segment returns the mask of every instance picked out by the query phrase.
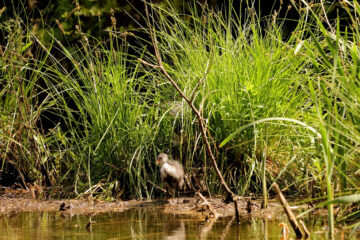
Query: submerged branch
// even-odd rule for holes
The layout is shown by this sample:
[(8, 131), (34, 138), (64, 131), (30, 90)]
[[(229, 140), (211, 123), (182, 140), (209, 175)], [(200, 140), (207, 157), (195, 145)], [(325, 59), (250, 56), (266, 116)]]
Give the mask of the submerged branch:
[(277, 194), (280, 201), (284, 209), (290, 223), (296, 234), (296, 236), (302, 238), (300, 237), (304, 236), (303, 232), (302, 232), (298, 222), (289, 205), (281, 191), (278, 185), (279, 184), (273, 183), (271, 187), (272, 187)]

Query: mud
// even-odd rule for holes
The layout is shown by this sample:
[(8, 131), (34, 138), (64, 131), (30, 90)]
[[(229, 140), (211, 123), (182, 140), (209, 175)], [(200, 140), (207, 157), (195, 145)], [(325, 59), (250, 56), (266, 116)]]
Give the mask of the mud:
[[(224, 203), (224, 197), (220, 196), (210, 198), (206, 198), (207, 203), (201, 200), (197, 197), (181, 197), (178, 199), (170, 199), (166, 201), (157, 199), (149, 201), (143, 200), (135, 200), (125, 201), (119, 200), (109, 201), (105, 201), (90, 199), (65, 199), (55, 200), (51, 199), (45, 200), (40, 200), (29, 191), (20, 189), (14, 190), (8, 189), (4, 189), (0, 194), (0, 213), (11, 213), (31, 211), (58, 211), (64, 214), (93, 214), (107, 212), (121, 212), (132, 208), (161, 207), (166, 213), (175, 214), (182, 214), (205, 219), (213, 217), (207, 206), (210, 206), (219, 217), (235, 216), (234, 202)], [(239, 209), (240, 217), (247, 218), (251, 214), (252, 217), (267, 218), (275, 218), (283, 214), (282, 208), (276, 199), (270, 201), (268, 209), (261, 209), (261, 200), (251, 200), (248, 198), (244, 198), (239, 201)], [(297, 209), (302, 209), (306, 206), (301, 206)]]

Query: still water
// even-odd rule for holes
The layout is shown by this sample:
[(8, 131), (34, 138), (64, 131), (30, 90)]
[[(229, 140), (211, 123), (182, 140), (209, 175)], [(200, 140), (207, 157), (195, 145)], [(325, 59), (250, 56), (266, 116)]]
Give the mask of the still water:
[[(195, 218), (183, 215), (179, 215), (165, 214), (161, 208), (136, 208), (121, 212), (116, 212), (103, 213), (96, 215), (76, 215), (62, 214), (56, 211), (48, 212), (27, 212), (0, 214), (0, 240), (7, 240), (64, 239), (172, 239), (277, 239), (281, 239), (281, 231), (280, 222), (287, 222), (286, 219), (265, 219), (253, 218), (250, 216), (244, 218), (242, 223), (238, 224), (231, 218), (221, 218), (216, 221), (205, 222), (203, 218)], [(312, 233), (311, 239), (327, 239), (326, 234), (325, 223), (317, 218), (307, 222), (309, 229)], [(340, 239), (345, 235), (346, 240), (349, 233), (340, 233), (334, 239)], [(356, 234), (349, 239), (360, 239), (360, 234)], [(290, 237), (296, 238), (291, 232)]]

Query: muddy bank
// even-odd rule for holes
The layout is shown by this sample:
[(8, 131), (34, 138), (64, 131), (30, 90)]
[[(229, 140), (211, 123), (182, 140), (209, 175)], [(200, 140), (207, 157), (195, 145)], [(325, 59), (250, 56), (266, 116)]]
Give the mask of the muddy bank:
[[(143, 200), (139, 200), (121, 201), (123, 200), (108, 201), (81, 199), (45, 200), (35, 199), (33, 195), (25, 190), (5, 190), (0, 193), (0, 213), (9, 213), (29, 211), (58, 211), (64, 214), (93, 214), (107, 212), (121, 212), (133, 208), (159, 207), (166, 213), (192, 215), (201, 218), (208, 218), (211, 214), (205, 203), (196, 197), (181, 197), (178, 199), (172, 199), (168, 201), (157, 199), (149, 201)], [(269, 209), (261, 209), (261, 204), (260, 200), (250, 200), (246, 198), (239, 201), (239, 212), (242, 217), (248, 217), (251, 212), (251, 216), (273, 218), (283, 214), (281, 205), (275, 200), (270, 201)], [(233, 203), (224, 203), (224, 198), (218, 195), (217, 197), (207, 198), (209, 204), (219, 217), (234, 216), (235, 212)]]
[(127, 209), (127, 203), (120, 201), (109, 202), (103, 201), (93, 201), (81, 199), (47, 200), (41, 200), (32, 198), (31, 194), (14, 194), (13, 192), (11, 193), (0, 194), (0, 214), (3, 213), (31, 211), (58, 211), (65, 214), (86, 214), (91, 213), (116, 211), (119, 212)]

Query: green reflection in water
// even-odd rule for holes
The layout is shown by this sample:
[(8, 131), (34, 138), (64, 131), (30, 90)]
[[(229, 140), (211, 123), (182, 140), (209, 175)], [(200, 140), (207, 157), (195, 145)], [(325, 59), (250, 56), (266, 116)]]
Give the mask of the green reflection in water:
[[(287, 222), (286, 219), (256, 219), (249, 216), (245, 217), (239, 225), (231, 218), (221, 218), (216, 221), (209, 222), (183, 215), (172, 215), (163, 213), (161, 208), (148, 208), (138, 208), (116, 213), (114, 212), (95, 215), (76, 215), (62, 214), (59, 212), (28, 212), (0, 214), (0, 239), (10, 240), (61, 239), (180, 239), (281, 239), (281, 229), (278, 224), (281, 222)], [(317, 217), (312, 219), (308, 219), (307, 224), (312, 234), (311, 239), (327, 239), (324, 219)], [(85, 228), (89, 222), (92, 222), (90, 229)], [(351, 237), (356, 240), (360, 235)], [(295, 238), (293, 234), (289, 236)]]

